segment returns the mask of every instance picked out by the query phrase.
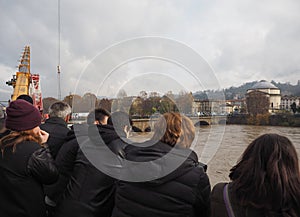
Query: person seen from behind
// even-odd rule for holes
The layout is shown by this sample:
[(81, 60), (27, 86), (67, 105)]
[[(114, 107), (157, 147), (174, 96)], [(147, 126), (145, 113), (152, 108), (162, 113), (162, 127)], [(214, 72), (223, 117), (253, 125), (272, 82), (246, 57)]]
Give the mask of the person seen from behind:
[(88, 114), (87, 119), (87, 124), (90, 125), (94, 125), (92, 124), (99, 125), (106, 125), (111, 114), (106, 109), (100, 108), (96, 108)]
[(43, 130), (48, 132), (49, 133), (49, 137), (47, 142), (49, 146), (49, 148), (54, 159), (55, 159), (59, 150), (66, 140), (69, 132), (70, 132), (70, 130), (67, 125), (68, 122), (70, 118), (71, 111), (71, 107), (66, 103), (62, 101), (57, 101), (52, 104), (49, 108), (49, 118), (39, 127)]
[[(75, 177), (79, 174), (73, 174), (73, 172), (76, 162), (83, 161), (87, 161), (83, 154), (78, 154), (79, 148), (79, 144), (84, 143), (88, 138), (88, 126), (101, 124), (102, 125), (107, 124), (107, 120), (110, 114), (107, 110), (100, 108), (96, 108), (89, 113), (87, 117), (87, 123), (75, 124), (73, 125), (73, 129), (69, 132), (65, 142), (60, 149), (55, 160), (58, 169), (60, 174), (57, 182), (49, 186), (45, 186), (46, 195), (46, 204), (48, 205), (49, 213), (53, 213), (55, 211), (55, 207), (63, 200), (63, 194), (70, 180), (70, 177), (74, 177), (75, 181), (77, 178)], [(72, 191), (76, 189), (74, 189), (68, 189)], [(77, 160), (77, 155), (80, 156)], [(83, 204), (86, 201), (82, 201)]]
[[(148, 173), (161, 174), (161, 177), (153, 177), (153, 180), (139, 182), (129, 181), (118, 181), (117, 186), (115, 200), (115, 206), (113, 212), (112, 217), (151, 217), (155, 216), (164, 217), (208, 217), (210, 214), (210, 185), (208, 177), (203, 166), (198, 162), (198, 158), (195, 152), (189, 149), (195, 137), (195, 129), (192, 121), (188, 118), (178, 113), (173, 112), (166, 113), (159, 119), (154, 128), (154, 135), (151, 141), (147, 141), (143, 144), (128, 145), (125, 149), (126, 160), (144, 163), (150, 161), (154, 171), (150, 172), (146, 167), (143, 173)], [(168, 174), (164, 174), (164, 165), (155, 162), (157, 160), (163, 158), (167, 153), (171, 159), (176, 159), (182, 162), (176, 169)], [(133, 171), (129, 170), (130, 175), (135, 175), (133, 167)], [(177, 150), (171, 154), (172, 149)]]
[(18, 99), (21, 99), (26, 101), (33, 105), (33, 100), (31, 96), (24, 94), (20, 95), (16, 98)]
[(46, 208), (44, 202), (44, 197), (43, 184), (50, 184), (55, 182), (58, 176), (58, 172), (56, 168), (52, 157), (46, 144), (49, 134), (39, 128), (42, 118), (40, 112), (31, 104), (23, 100), (18, 99), (10, 103), (6, 110), (7, 116), (5, 122), (6, 128), (10, 129), (11, 133), (0, 140), (0, 150), (1, 148), (0, 163), (0, 216), (7, 217), (13, 216), (34, 217), (46, 217)]
[(5, 125), (6, 113), (3, 107), (1, 105), (0, 108), (0, 139), (5, 136), (9, 134), (10, 132), (10, 130), (5, 127)]
[(255, 139), (246, 149), (242, 155), (240, 161), (230, 171), (231, 183), (219, 183), (213, 189), (211, 196), (211, 203), (212, 217), (229, 217), (233, 216), (240, 217), (300, 217), (300, 177), (298, 156), (295, 148), (291, 141), (286, 137), (276, 134), (265, 134)]
[[(125, 158), (125, 155), (124, 150), (127, 145), (127, 144), (124, 140), (129, 137), (128, 136), (130, 131), (130, 120), (129, 116), (126, 112), (120, 111), (116, 111), (111, 114), (107, 120), (107, 124), (103, 125), (104, 124), (96, 124), (96, 126), (90, 126), (89, 129), (89, 137), (92, 143), (97, 146), (106, 146), (115, 154), (120, 158)], [(101, 135), (101, 140), (99, 140), (99, 136), (97, 135)]]
[[(56, 190), (58, 194), (63, 192), (60, 200), (57, 205), (54, 216), (57, 217), (71, 216), (76, 217), (95, 217), (99, 216), (104, 217), (110, 217), (114, 205), (115, 179), (101, 171), (92, 164), (85, 151), (87, 147), (85, 146), (104, 146), (104, 144), (97, 140), (96, 144), (91, 144), (87, 128), (96, 130), (96, 133), (99, 134), (98, 129), (105, 128), (107, 119), (110, 113), (104, 109), (100, 108), (97, 108), (90, 112), (87, 118), (87, 122), (88, 126), (82, 124), (80, 125), (74, 125), (74, 129), (76, 137), (63, 145), (56, 159), (56, 162), (64, 177)], [(78, 151), (76, 153), (72, 151), (71, 147), (76, 147)], [(104, 158), (102, 163), (106, 163)]]

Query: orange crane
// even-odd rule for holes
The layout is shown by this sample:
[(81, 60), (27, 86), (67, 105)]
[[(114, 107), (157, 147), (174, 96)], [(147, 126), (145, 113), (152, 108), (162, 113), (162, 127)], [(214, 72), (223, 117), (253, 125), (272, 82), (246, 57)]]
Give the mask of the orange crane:
[(42, 112), (43, 110), (42, 96), (41, 92), (39, 74), (31, 74), (30, 71), (30, 47), (26, 45), (18, 67), (18, 70), (11, 80), (6, 82), (6, 84), (13, 87), (14, 89), (11, 99), (13, 101), (17, 99), (17, 97), (24, 94), (32, 97), (34, 105), (37, 108)]

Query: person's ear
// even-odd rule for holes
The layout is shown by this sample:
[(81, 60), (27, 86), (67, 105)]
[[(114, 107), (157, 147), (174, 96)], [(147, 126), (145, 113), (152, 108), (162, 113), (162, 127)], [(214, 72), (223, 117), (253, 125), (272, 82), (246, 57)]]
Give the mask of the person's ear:
[(70, 119), (71, 115), (67, 115), (65, 118), (65, 122), (67, 122), (68, 123)]

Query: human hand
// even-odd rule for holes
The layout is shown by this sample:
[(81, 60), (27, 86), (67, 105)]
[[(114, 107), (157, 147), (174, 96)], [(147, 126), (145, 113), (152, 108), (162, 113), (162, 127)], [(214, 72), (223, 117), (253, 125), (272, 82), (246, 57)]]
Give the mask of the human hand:
[(45, 132), (47, 131), (41, 130), (40, 131), (40, 135), (42, 142), (42, 143), (46, 143), (49, 137), (49, 133)]

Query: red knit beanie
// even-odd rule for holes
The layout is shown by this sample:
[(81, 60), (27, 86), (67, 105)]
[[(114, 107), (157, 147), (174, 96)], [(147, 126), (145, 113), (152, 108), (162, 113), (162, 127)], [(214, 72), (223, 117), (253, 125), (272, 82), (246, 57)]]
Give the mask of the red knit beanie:
[(42, 117), (40, 113), (37, 108), (36, 109), (33, 105), (26, 101), (21, 99), (18, 99), (10, 103), (9, 107), (6, 108), (6, 113), (7, 115), (5, 123), (7, 128), (11, 130), (18, 131), (30, 130), (40, 125)]

